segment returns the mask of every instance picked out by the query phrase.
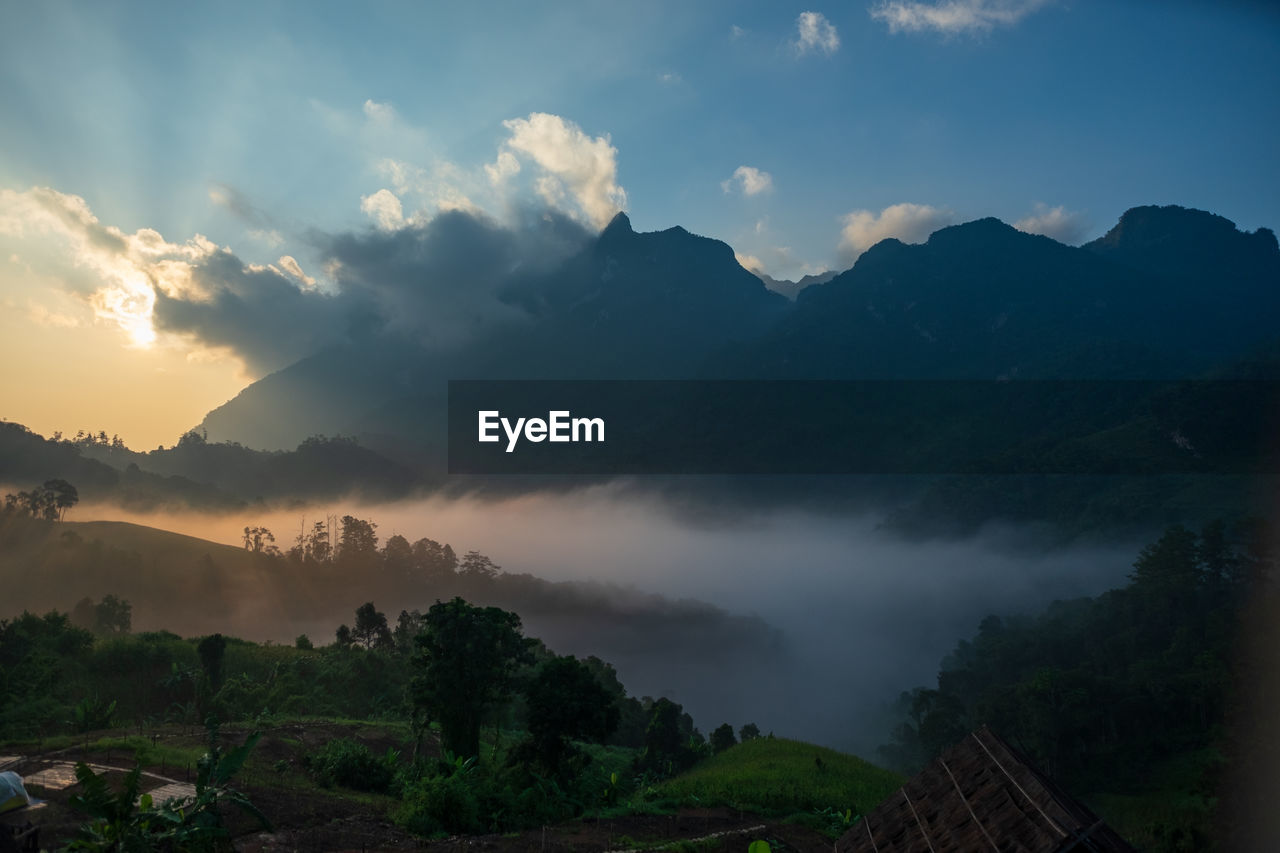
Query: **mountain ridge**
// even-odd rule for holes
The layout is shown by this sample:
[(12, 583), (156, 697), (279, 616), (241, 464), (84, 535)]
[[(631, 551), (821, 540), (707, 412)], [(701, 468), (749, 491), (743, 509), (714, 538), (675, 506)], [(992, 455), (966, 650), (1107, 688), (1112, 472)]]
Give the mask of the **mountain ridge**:
[(201, 425), (213, 440), (236, 440), (251, 446), (292, 447), (313, 433), (359, 435), (386, 444), (403, 444), (437, 428), (447, 378), (1168, 378), (1205, 371), (1276, 336), (1265, 318), (1280, 315), (1280, 252), (1270, 229), (1242, 233), (1225, 217), (1187, 207), (1132, 207), (1104, 237), (1076, 248), (987, 217), (939, 229), (918, 245), (887, 238), (865, 251), (851, 268), (801, 289), (793, 303), (741, 266), (729, 244), (676, 227), (637, 233), (626, 213), (619, 213), (594, 239), (545, 274), (525, 278), (500, 293), (501, 300), (523, 312), (525, 321), (446, 350), (387, 335), (333, 347), (275, 372), (208, 414)]

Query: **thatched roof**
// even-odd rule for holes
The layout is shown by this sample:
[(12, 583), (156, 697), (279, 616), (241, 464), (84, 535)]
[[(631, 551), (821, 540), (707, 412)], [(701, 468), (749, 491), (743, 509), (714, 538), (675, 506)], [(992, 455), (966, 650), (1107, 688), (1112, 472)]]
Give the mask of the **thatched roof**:
[(837, 842), (838, 853), (943, 853), (984, 851), (1054, 853), (1097, 851), (1101, 853), (1132, 853), (1133, 848), (1083, 805), (1074, 800), (1047, 777), (1036, 771), (1025, 757), (984, 726), (947, 751), (853, 827)]

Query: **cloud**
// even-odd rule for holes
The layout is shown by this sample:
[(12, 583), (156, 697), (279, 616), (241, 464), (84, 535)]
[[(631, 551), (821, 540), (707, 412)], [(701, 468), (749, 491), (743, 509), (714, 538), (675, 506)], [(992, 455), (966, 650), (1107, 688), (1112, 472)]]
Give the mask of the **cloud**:
[(236, 188), (228, 184), (218, 182), (214, 182), (209, 185), (208, 194), (210, 201), (216, 205), (224, 208), (244, 222), (260, 229), (264, 229), (271, 225), (270, 217), (252, 203), (248, 196)]
[(840, 41), (835, 27), (820, 12), (805, 11), (797, 17), (797, 40), (792, 44), (800, 55), (813, 51), (820, 51), (828, 55), (832, 54), (840, 47)]
[(247, 235), (252, 239), (263, 243), (270, 248), (275, 248), (279, 246), (284, 242), (284, 238), (278, 230), (272, 229), (254, 229), (247, 232)]
[(234, 216), (250, 227), (245, 233), (248, 237), (273, 249), (283, 244), (285, 239), (270, 216), (254, 204), (247, 195), (229, 184), (218, 182), (214, 182), (209, 185), (208, 196), (212, 203), (227, 210)]
[(361, 210), (372, 219), (378, 227), (384, 230), (395, 230), (403, 227), (405, 220), (400, 199), (388, 189), (381, 189), (376, 192), (361, 199)]
[(730, 26), (730, 40), (736, 40), (741, 38), (746, 34), (746, 30), (742, 27), (736, 24)]
[(486, 164), (484, 168), (492, 185), (499, 186), (522, 170), (518, 159), (511, 151), (500, 151), (494, 164)]
[(344, 314), (355, 309), (352, 300), (318, 291), (291, 256), (281, 257), (281, 266), (246, 264), (227, 249), (218, 249), (187, 268), (188, 286), (179, 290), (155, 289), (152, 321), (157, 330), (186, 338), (204, 347), (231, 351), (252, 375), (261, 375), (280, 368), (347, 337), (348, 321)]
[[(377, 169), (393, 183), (394, 194), (384, 190), (362, 199), (362, 209), (385, 228), (396, 228), (408, 223), (425, 221), (437, 213), (450, 210), (465, 210), (478, 213), (482, 210), (463, 189), (487, 191), (478, 175), (469, 173), (447, 160), (436, 159), (429, 169), (390, 158), (384, 158), (377, 162)], [(485, 166), (491, 187), (501, 184), (500, 169), (507, 167), (500, 154), (498, 165)], [(415, 196), (422, 207), (415, 212), (405, 215), (401, 199)], [(394, 200), (379, 195), (384, 192), (394, 196)], [(518, 161), (515, 165), (517, 173), (519, 169)]]
[(230, 350), (250, 372), (258, 375), (283, 366), (343, 336), (346, 324), (337, 298), (321, 293), (294, 257), (286, 255), (271, 265), (246, 264), (229, 250), (198, 234), (184, 242), (169, 242), (156, 230), (144, 228), (131, 234), (100, 222), (83, 198), (39, 186), (25, 192), (0, 189), (0, 234), (23, 242), (26, 257), (35, 257), (43, 271), (92, 310), (96, 320), (116, 324), (136, 346), (151, 346), (165, 334), (205, 348)]
[(1037, 203), (1033, 213), (1015, 222), (1014, 227), (1027, 233), (1043, 235), (1069, 245), (1077, 245), (1084, 241), (1089, 225), (1081, 213), (1066, 210), (1063, 206), (1050, 207), (1043, 203)]
[(666, 72), (659, 75), (658, 81), (666, 85), (678, 85), (683, 83), (683, 78), (678, 72)]
[(772, 190), (772, 178), (771, 174), (750, 166), (743, 165), (738, 167), (730, 178), (720, 183), (724, 193), (729, 193), (736, 182), (741, 192), (748, 197)]
[(99, 319), (118, 324), (135, 346), (149, 346), (157, 338), (151, 320), (156, 287), (181, 289), (184, 266), (207, 256), (215, 247), (200, 234), (183, 244), (168, 244), (156, 231), (144, 228), (130, 235), (115, 227), (102, 225), (83, 198), (39, 186), (23, 192), (0, 190), (0, 234), (22, 242), (27, 250), (23, 254), (48, 274), (62, 282), (64, 288), (86, 300)]
[(735, 253), (735, 258), (741, 267), (755, 274), (759, 275), (764, 273), (765, 269), (763, 264), (758, 257), (748, 254)]
[[(261, 376), (334, 344), (388, 336), (429, 346), (452, 346), (525, 320), (528, 315), (509, 295), (523, 288), (544, 287), (552, 270), (587, 243), (591, 234), (580, 224), (559, 211), (524, 206), (512, 210), (512, 223), (503, 225), (483, 215), (459, 210), (444, 211), (428, 219), (404, 219), (394, 226), (360, 233), (312, 234), (309, 238), (328, 279), (322, 285), (290, 254), (268, 264), (249, 263), (200, 235), (178, 244), (149, 228), (128, 234), (98, 221), (83, 198), (37, 187), (24, 193), (0, 189), (0, 251), (23, 252), (17, 262), (36, 267), (97, 317), (121, 327), (137, 345), (159, 341), (234, 355), (251, 375)], [(364, 199), (373, 216), (394, 214), (396, 195), (385, 190)], [(66, 324), (70, 313), (34, 310), (33, 319), (48, 325)]]
[(872, 246), (884, 239), (895, 238), (910, 243), (924, 242), (933, 231), (954, 223), (955, 217), (952, 212), (925, 205), (902, 203), (884, 208), (878, 215), (868, 210), (852, 211), (844, 216), (839, 249), (842, 257), (850, 263)]
[(372, 100), (366, 100), (363, 105), (363, 111), (365, 115), (370, 121), (382, 123), (392, 123), (397, 117), (395, 110), (390, 104), (376, 102)]
[(518, 222), (508, 228), (487, 217), (464, 211), (446, 211), (426, 222), (412, 224), (398, 230), (339, 234), (326, 238), (318, 247), (328, 260), (330, 272), (342, 297), (359, 306), (365, 317), (365, 330), (407, 337), (427, 346), (452, 346), (528, 318), (522, 310), (506, 300), (506, 293), (550, 270), (586, 243), (590, 236), (578, 223), (555, 211), (526, 209)]
[(891, 33), (934, 31), (946, 35), (974, 34), (988, 32), (998, 26), (1012, 26), (1031, 13), (1048, 4), (1052, 0), (940, 0), (934, 3), (888, 0), (870, 10), (871, 17), (886, 23)]
[(528, 118), (507, 120), (502, 123), (511, 133), (491, 170), (486, 168), (491, 178), (511, 174), (509, 161), (503, 163), (502, 154), (522, 155), (533, 161), (541, 173), (535, 180), (535, 189), (542, 198), (557, 208), (564, 209), (562, 203), (571, 198), (573, 203), (567, 211), (574, 215), (581, 215), (596, 228), (603, 228), (627, 203), (625, 190), (617, 184), (617, 149), (612, 146), (608, 136), (589, 137), (575, 124), (559, 116), (545, 113), (531, 113)]
[(278, 263), (280, 268), (293, 277), (308, 286), (312, 286), (316, 285), (316, 279), (305, 274), (300, 265), (294, 257), (287, 255), (279, 257)]

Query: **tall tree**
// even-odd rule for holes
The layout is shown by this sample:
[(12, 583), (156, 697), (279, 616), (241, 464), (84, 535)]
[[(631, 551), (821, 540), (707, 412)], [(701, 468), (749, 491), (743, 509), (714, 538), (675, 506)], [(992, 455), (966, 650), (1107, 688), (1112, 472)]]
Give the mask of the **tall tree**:
[(424, 537), (413, 544), (414, 567), (427, 581), (436, 581), (455, 575), (459, 560), (451, 546)]
[(274, 544), (276, 540), (274, 534), (264, 526), (245, 526), (243, 532), (243, 542), (245, 549), (254, 553), (279, 554), (279, 549)]
[(476, 579), (492, 579), (500, 573), (501, 567), (496, 564), (488, 557), (472, 549), (462, 558), (458, 572), (461, 576)]
[(346, 515), (341, 518), (341, 532), (338, 545), (337, 560), (348, 568), (359, 570), (370, 570), (378, 563), (376, 523)]
[(612, 734), (619, 724), (620, 712), (613, 694), (603, 686), (588, 666), (569, 656), (553, 658), (543, 663), (526, 689), (528, 730), (539, 759), (548, 770), (558, 773), (564, 759), (570, 752), (569, 739), (589, 739), (600, 741)]
[(393, 578), (397, 581), (410, 578), (413, 573), (413, 550), (411, 545), (403, 535), (395, 534), (387, 539), (382, 550), (382, 561), (384, 572), (389, 578)]
[(44, 483), (42, 488), (49, 496), (58, 520), (64, 520), (67, 511), (79, 501), (78, 492), (75, 487), (65, 480), (61, 479), (52, 479)]
[(224, 677), (224, 662), (226, 646), (226, 640), (219, 632), (202, 639), (196, 649), (204, 672), (208, 681), (211, 693), (216, 693), (222, 685)]
[(351, 633), (353, 641), (362, 644), (366, 649), (379, 648), (387, 649), (392, 646), (393, 642), (386, 615), (376, 610), (373, 602), (367, 602), (357, 609), (355, 625)]
[(479, 733), (485, 711), (510, 696), (516, 669), (531, 659), (529, 648), (533, 641), (522, 637), (519, 615), (493, 607), (475, 607), (458, 597), (447, 603), (437, 602), (427, 613), (423, 630), (416, 638), (414, 662), (421, 670), (412, 683), (413, 701), (430, 719), (440, 722), (443, 746), (461, 757), (479, 755)]

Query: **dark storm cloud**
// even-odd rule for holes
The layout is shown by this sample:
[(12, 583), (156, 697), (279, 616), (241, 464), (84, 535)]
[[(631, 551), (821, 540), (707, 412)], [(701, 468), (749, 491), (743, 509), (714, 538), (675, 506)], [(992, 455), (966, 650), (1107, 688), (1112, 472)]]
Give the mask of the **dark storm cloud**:
[(346, 299), (323, 294), (277, 268), (249, 266), (231, 252), (216, 251), (192, 265), (192, 281), (198, 291), (170, 296), (157, 287), (153, 318), (157, 329), (191, 335), (210, 347), (230, 347), (254, 372), (267, 372), (286, 365), (341, 339), (347, 331), (348, 319), (357, 308)]
[(313, 233), (310, 238), (332, 280), (322, 287), (310, 284), (290, 257), (270, 266), (249, 265), (229, 251), (215, 251), (192, 263), (192, 288), (167, 293), (156, 287), (155, 322), (158, 329), (189, 335), (210, 346), (231, 348), (255, 373), (270, 372), (338, 342), (390, 334), (431, 346), (452, 346), (490, 333), (527, 316), (504, 295), (537, 280), (590, 239), (587, 231), (563, 215), (544, 210), (521, 210), (510, 227), (478, 215), (455, 210), (393, 231)]
[(428, 345), (451, 345), (482, 335), (499, 326), (523, 319), (523, 311), (504, 299), (504, 294), (544, 274), (587, 241), (589, 234), (567, 217), (550, 211), (522, 211), (511, 228), (460, 210), (442, 213), (425, 224), (387, 232), (348, 233), (320, 238), (317, 242), (332, 267), (340, 291), (360, 304), (371, 305), (390, 331), (409, 335)]

